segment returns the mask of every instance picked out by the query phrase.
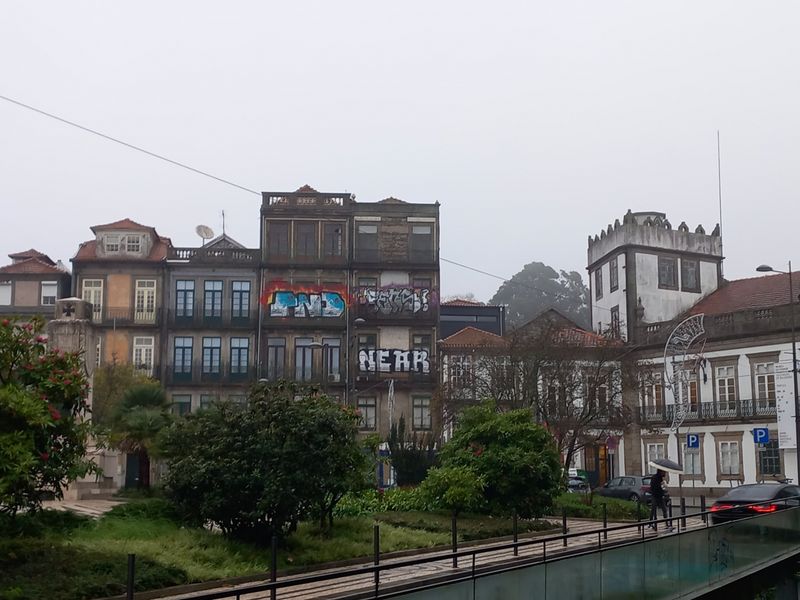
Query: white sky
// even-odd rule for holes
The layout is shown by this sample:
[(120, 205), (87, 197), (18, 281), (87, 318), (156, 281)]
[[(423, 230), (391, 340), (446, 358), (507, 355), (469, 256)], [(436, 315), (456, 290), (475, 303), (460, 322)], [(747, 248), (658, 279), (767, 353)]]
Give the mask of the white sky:
[[(800, 5), (794, 2), (611, 2), (227, 2), (23, 2), (4, 2), (0, 24), (0, 93), (257, 190), (287, 191), (307, 183), (322, 191), (349, 191), (365, 202), (393, 196), (412, 202), (441, 202), (441, 256), (509, 277), (532, 259), (585, 274), (586, 240), (629, 209), (666, 211), (673, 225), (702, 223), (709, 232), (718, 220), (716, 130), (721, 130), (726, 277), (752, 277), (756, 264), (791, 260), (800, 187), (797, 150), (800, 131)], [(220, 231), (220, 210), (226, 211), (228, 233), (249, 246), (257, 246), (260, 198), (210, 180), (0, 101), (0, 198), (3, 220), (0, 255), (33, 247), (66, 261), (90, 235), (89, 226), (126, 217), (151, 225), (178, 245), (196, 245), (195, 224), (204, 223)], [(488, 300), (501, 282), (442, 263), (442, 294), (472, 292)]]

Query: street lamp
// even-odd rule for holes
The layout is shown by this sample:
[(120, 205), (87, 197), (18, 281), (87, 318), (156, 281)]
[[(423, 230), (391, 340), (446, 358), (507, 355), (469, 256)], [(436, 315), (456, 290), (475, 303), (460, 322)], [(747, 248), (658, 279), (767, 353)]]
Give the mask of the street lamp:
[(799, 404), (800, 400), (798, 392), (797, 365), (797, 348), (795, 326), (795, 303), (792, 279), (792, 270), (791, 261), (788, 261), (788, 272), (777, 270), (768, 265), (764, 264), (757, 267), (755, 271), (762, 272), (771, 272), (784, 274), (788, 273), (789, 279), (789, 292), (791, 331), (792, 353), (792, 371), (794, 395), (795, 423), (795, 444), (797, 467), (797, 478), (800, 482), (800, 413)]

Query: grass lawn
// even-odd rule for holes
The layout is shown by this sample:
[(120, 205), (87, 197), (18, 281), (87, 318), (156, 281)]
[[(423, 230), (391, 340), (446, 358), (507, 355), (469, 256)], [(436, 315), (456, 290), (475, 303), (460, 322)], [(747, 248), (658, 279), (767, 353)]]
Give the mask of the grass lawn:
[[(220, 535), (203, 529), (184, 527), (172, 517), (168, 504), (162, 499), (150, 499), (117, 506), (99, 520), (92, 520), (67, 513), (48, 511), (34, 518), (20, 516), (16, 524), (0, 523), (0, 599), (45, 598), (53, 600), (92, 598), (124, 593), (127, 553), (137, 554), (137, 591), (186, 583), (265, 573), (269, 563), (268, 542), (263, 548), (227, 540)], [(364, 517), (341, 518), (336, 522), (332, 535), (322, 535), (311, 523), (302, 523), (279, 554), (279, 568), (297, 567), (372, 555), (372, 524), (377, 521), (381, 526), (381, 551), (386, 552), (450, 544), (450, 518), (446, 514), (396, 512)], [(473, 516), (459, 518), (460, 539), (466, 540), (510, 534), (510, 520)], [(520, 529), (541, 529), (544, 525), (520, 521)]]

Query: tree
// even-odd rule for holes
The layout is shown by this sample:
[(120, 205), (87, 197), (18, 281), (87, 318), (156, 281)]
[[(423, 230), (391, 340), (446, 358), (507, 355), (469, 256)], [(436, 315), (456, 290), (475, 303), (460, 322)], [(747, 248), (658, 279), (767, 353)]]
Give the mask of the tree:
[(121, 402), (126, 390), (137, 385), (148, 383), (153, 383), (153, 380), (139, 373), (132, 364), (120, 363), (114, 354), (111, 362), (101, 365), (95, 370), (93, 378), (92, 409), (92, 421), (95, 425), (104, 427), (110, 424), (111, 416)]
[(285, 381), (274, 384), (259, 384), (252, 389), (246, 407), (223, 402), (209, 410), (190, 415), (174, 424), (165, 434), (163, 449), (167, 464), (166, 489), (182, 514), (193, 523), (214, 523), (229, 537), (265, 543), (273, 535), (284, 536), (307, 514), (315, 515), (323, 526), (331, 524), (333, 508), (344, 493), (365, 486), (371, 462), (358, 439), (358, 416), (352, 408), (341, 405), (309, 388)]
[(485, 480), (469, 467), (450, 466), (452, 467), (436, 467), (429, 470), (427, 476), (420, 486), (420, 494), (431, 504), (449, 510), (455, 515), (467, 510), (476, 511), (483, 507), (484, 500), (483, 493), (486, 486)]
[(387, 442), (389, 449), (392, 465), (396, 474), (396, 481), (398, 486), (416, 485), (425, 479), (427, 472), (436, 463), (435, 442), (433, 435), (407, 431), (405, 418), (402, 414), (398, 423), (391, 425), (390, 432)]
[(540, 516), (551, 506), (553, 498), (560, 492), (562, 485), (562, 473), (557, 449), (551, 435), (542, 427), (534, 423), (531, 411), (523, 408), (500, 413), (493, 401), (488, 401), (464, 410), (452, 438), (441, 448), (440, 457), (442, 468), (465, 468), (471, 470), (485, 484), (484, 493), (486, 509), (492, 514), (506, 514), (513, 511), (524, 517)]
[(80, 356), (74, 353), (64, 353), (46, 347), (46, 340), (40, 333), (44, 322), (38, 318), (22, 325), (4, 318), (0, 323), (0, 511), (13, 515), (22, 510), (34, 511), (40, 508), (43, 497), (49, 495), (62, 499), (64, 489), (71, 481), (98, 470), (86, 456), (91, 430), (90, 423), (85, 419), (90, 411), (86, 402), (88, 386)]
[(111, 416), (111, 443), (125, 453), (137, 455), (139, 472), (138, 488), (146, 490), (150, 488), (150, 471), (151, 455), (156, 444), (159, 433), (171, 423), (170, 404), (164, 391), (158, 383), (145, 383), (132, 386), (125, 391), (119, 404), (115, 407)]
[(589, 327), (588, 290), (579, 273), (574, 271), (568, 272), (563, 270), (559, 272), (541, 262), (531, 262), (509, 280), (503, 283), (490, 301), (490, 304), (503, 304), (508, 306), (506, 314), (507, 324), (512, 328), (521, 326), (549, 308), (554, 308), (583, 327)]

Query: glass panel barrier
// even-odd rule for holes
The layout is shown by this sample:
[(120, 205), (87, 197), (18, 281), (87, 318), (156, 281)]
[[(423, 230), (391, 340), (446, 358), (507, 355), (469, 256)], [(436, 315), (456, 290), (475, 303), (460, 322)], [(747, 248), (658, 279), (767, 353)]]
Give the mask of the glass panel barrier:
[(545, 565), (537, 565), (478, 578), (475, 583), (475, 598), (496, 600), (505, 599), (537, 599), (545, 598)]
[(464, 581), (452, 584), (448, 584), (425, 590), (414, 591), (397, 597), (405, 600), (474, 600), (473, 589), (474, 581)]
[(602, 565), (602, 571), (601, 590), (603, 598), (608, 598), (637, 600), (642, 598), (642, 591), (644, 584), (644, 573), (645, 549), (648, 544), (636, 544), (605, 550), (601, 553)]
[(598, 600), (602, 599), (601, 584), (602, 571), (600, 552), (593, 553), (557, 560), (545, 564), (546, 570), (546, 598), (550, 598), (562, 600)]

